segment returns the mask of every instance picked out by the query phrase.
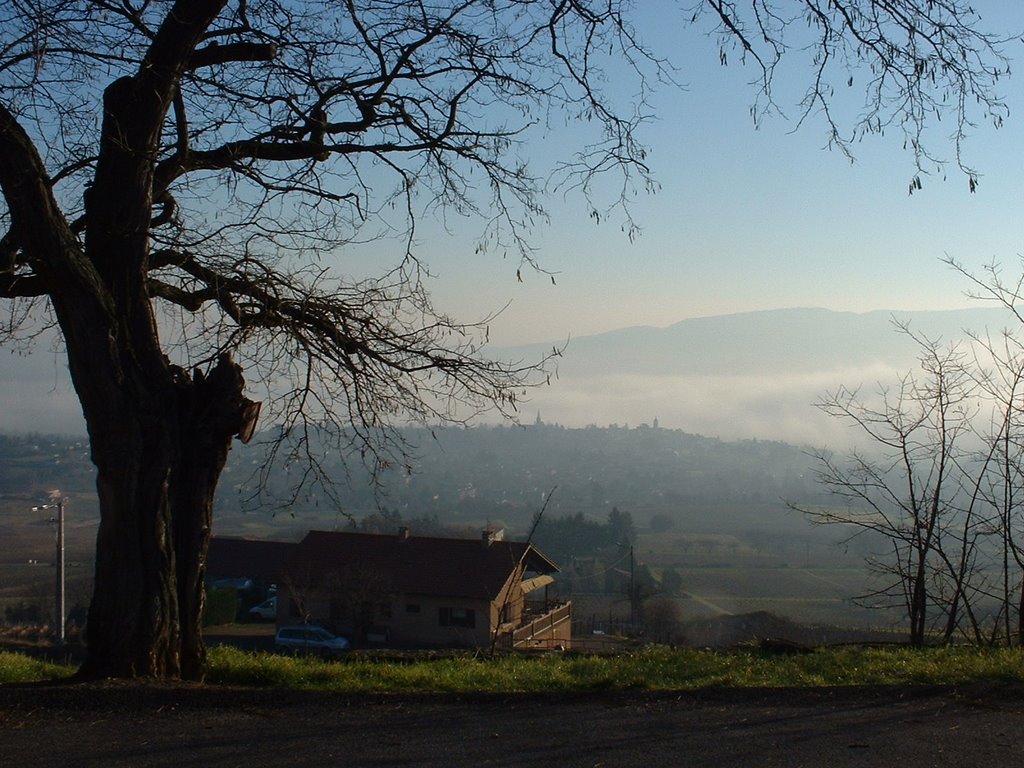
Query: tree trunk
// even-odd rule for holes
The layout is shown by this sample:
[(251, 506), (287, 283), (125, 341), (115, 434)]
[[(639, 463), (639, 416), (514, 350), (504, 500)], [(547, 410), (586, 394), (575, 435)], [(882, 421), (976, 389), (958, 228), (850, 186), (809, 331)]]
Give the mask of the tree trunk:
[(122, 424), (102, 431), (89, 426), (97, 468), (101, 512), (94, 593), (88, 621), (88, 658), (80, 673), (84, 676), (123, 677), (146, 676), (201, 680), (205, 672), (206, 653), (202, 635), (206, 555), (211, 532), (214, 493), (234, 435), (240, 431), (253, 406), (242, 394), (244, 384), (240, 369), (225, 354), (206, 377), (197, 370), (191, 379), (179, 369), (166, 365), (166, 375), (172, 383), (165, 400), (131, 408), (140, 416), (127, 428)]
[(179, 0), (160, 26), (136, 74), (119, 78), (104, 90), (102, 124), (93, 180), (84, 193), (84, 244), (61, 214), (42, 158), (14, 116), (0, 105), (0, 131), (5, 151), (0, 154), (0, 176), (14, 231), (45, 284), (66, 344), (70, 373), (86, 419), (97, 477), (100, 512), (94, 593), (87, 625), (89, 656), (81, 671), (84, 676), (201, 676), (205, 656), (201, 636), (202, 589), (214, 491), (233, 435), (254, 416), (254, 406), (242, 396), (241, 372), (225, 355), (208, 376), (189, 377), (169, 364), (162, 350), (148, 286), (150, 234), (153, 221), (153, 178), (166, 116), (193, 51), (224, 5), (225, 0)]
[(87, 624), (88, 657), (80, 672), (85, 677), (179, 676), (180, 672), (180, 639), (176, 585), (176, 564), (171, 540), (172, 520), (169, 486), (174, 450), (166, 424), (137, 422), (112, 431), (111, 439), (100, 442), (90, 428), (94, 462), (97, 466), (101, 518), (97, 540), (94, 591)]
[(211, 535), (214, 493), (229, 452), (232, 436), (242, 431), (254, 416), (252, 403), (243, 396), (244, 383), (240, 368), (224, 354), (207, 377), (197, 370), (189, 380), (181, 370), (177, 379), (180, 410), (179, 420), (181, 445), (172, 484), (174, 546), (177, 568), (177, 595), (181, 636), (181, 676), (191, 680), (200, 680), (205, 673), (206, 655), (202, 634), (202, 620), (205, 602), (206, 556)]
[(914, 647), (920, 647), (924, 645), (926, 636), (927, 594), (925, 579), (925, 554), (918, 552), (919, 561), (916, 567), (911, 587), (912, 593), (910, 608), (910, 621), (911, 625), (910, 644)]
[(1018, 647), (1024, 647), (1024, 574), (1022, 574), (1021, 579), (1019, 595), (1017, 621), (1016, 641)]

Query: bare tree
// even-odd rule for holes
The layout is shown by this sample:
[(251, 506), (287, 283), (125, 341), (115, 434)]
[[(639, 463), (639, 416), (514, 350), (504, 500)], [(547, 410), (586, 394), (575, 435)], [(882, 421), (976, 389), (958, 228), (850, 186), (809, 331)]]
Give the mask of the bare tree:
[[(260, 407), (247, 396), (241, 370), (261, 386), (266, 421), (276, 424), (284, 460), (303, 459), (303, 477), (316, 477), (320, 430), (377, 464), (402, 458), (393, 423), (403, 420), (461, 420), (486, 407), (512, 414), (524, 385), (544, 379), (540, 365), (493, 362), (480, 352), (485, 327), (462, 324), (433, 309), (415, 253), (417, 215), (470, 215), (482, 221), (480, 247), (534, 263), (528, 232), (545, 217), (541, 194), (549, 179), (527, 165), (522, 141), (566, 118), (583, 128), (582, 150), (554, 168), (558, 184), (583, 191), (598, 218), (618, 211), (627, 232), (636, 231), (622, 201), (652, 182), (635, 130), (646, 117), (651, 84), (672, 74), (637, 38), (628, 22), (626, 0), (365, 0), (11, 0), (0, 8), (0, 295), (10, 300), (6, 336), (22, 339), (48, 323), (58, 325), (89, 432), (102, 510), (84, 675), (202, 676), (205, 654), (200, 630), (206, 546), (211, 532), (213, 493), (233, 437), (250, 438)], [(975, 31), (977, 17), (959, 0), (734, 2), (705, 0), (692, 22), (711, 20), (722, 35), (722, 61), (731, 46), (759, 66), (766, 108), (771, 107), (774, 69), (786, 49), (814, 51), (804, 114), (823, 111), (834, 142), (844, 149), (861, 134), (896, 125), (908, 132), (919, 168), (931, 159), (921, 140), (926, 119), (948, 111), (954, 115), (956, 149), (973, 107), (997, 122), (1004, 112), (993, 87), (1006, 68), (995, 39)], [(836, 77), (862, 62), (867, 76), (867, 105), (845, 138), (829, 107)], [(323, 255), (358, 253), (361, 243), (392, 238), (401, 244), (395, 268), (376, 276), (354, 262), (339, 274), (319, 261)], [(609, 69), (632, 81), (637, 98), (624, 101), (602, 87)], [(618, 174), (610, 204), (590, 196), (599, 178)]]
[[(946, 608), (952, 611), (965, 600), (961, 567), (970, 563), (969, 551), (962, 549), (963, 559), (950, 558), (946, 533), (955, 526), (956, 504), (964, 488), (960, 459), (968, 450), (960, 444), (971, 435), (975, 385), (964, 351), (957, 346), (942, 347), (938, 342), (915, 336), (920, 349), (921, 378), (907, 373), (893, 389), (882, 387), (873, 399), (842, 387), (817, 404), (825, 413), (853, 424), (869, 441), (869, 446), (841, 460), (825, 450), (817, 452), (817, 478), (838, 502), (821, 508), (792, 505), (817, 523), (851, 525), (856, 532), (869, 531), (881, 536), (892, 552), (871, 557), (868, 564), (883, 580), (871, 598), (894, 598), (905, 608), (911, 645), (922, 645), (932, 627), (930, 609), (944, 591), (940, 583), (950, 570), (955, 580)], [(966, 548), (971, 540), (968, 534), (959, 541)]]
[(355, 644), (365, 641), (382, 612), (390, 612), (395, 592), (388, 574), (375, 567), (357, 563), (348, 563), (322, 573), (302, 572), (288, 574), (284, 579), (284, 596), (290, 601), (287, 610), (304, 623), (315, 622), (346, 636)]
[[(998, 536), (998, 570), (1000, 574), (998, 592), (1001, 602), (1001, 633), (1008, 643), (1024, 644), (1024, 495), (1020, 490), (1024, 480), (1024, 343), (1012, 329), (1004, 329), (1000, 334), (973, 333), (972, 338), (983, 356), (977, 364), (977, 378), (980, 386), (997, 406), (985, 436), (992, 453), (992, 471), (984, 488), (985, 499), (992, 511), (991, 531)], [(1009, 311), (1016, 325), (1024, 324), (1021, 308), (1023, 277), (1019, 276), (1008, 281), (997, 263), (987, 265), (980, 274), (975, 274), (954, 259), (948, 257), (945, 262), (967, 279), (972, 287), (970, 295), (979, 300), (996, 303)]]
[(681, 639), (681, 631), (683, 623), (683, 612), (677, 601), (667, 596), (658, 596), (646, 604), (643, 609), (643, 624), (646, 635), (652, 642), (671, 645), (679, 643)]
[(923, 377), (906, 374), (894, 390), (882, 390), (876, 403), (864, 400), (859, 394), (842, 389), (819, 404), (829, 414), (850, 422), (869, 438), (869, 445), (841, 461), (826, 452), (818, 452), (819, 480), (845, 504), (816, 508), (793, 505), (818, 523), (841, 524), (880, 535), (893, 549), (868, 560), (873, 569), (887, 579), (871, 597), (898, 597), (910, 625), (910, 642), (921, 645), (930, 637), (947, 643), (957, 635), (977, 644), (1019, 643), (1024, 615), (1024, 550), (1021, 546), (1022, 506), (1020, 487), (1024, 474), (1024, 421), (1021, 417), (1024, 394), (1024, 348), (1013, 334), (1005, 330), (994, 340), (990, 333), (968, 332), (973, 354), (963, 345), (940, 346), (938, 342), (915, 336), (920, 349)]

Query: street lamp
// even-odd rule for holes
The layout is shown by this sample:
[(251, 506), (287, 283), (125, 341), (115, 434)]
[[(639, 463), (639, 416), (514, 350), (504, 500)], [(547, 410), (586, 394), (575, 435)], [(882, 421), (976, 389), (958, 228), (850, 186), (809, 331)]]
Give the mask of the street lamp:
[(56, 508), (57, 512), (56, 521), (51, 517), (51, 522), (57, 522), (56, 552), (55, 615), (56, 613), (55, 642), (58, 647), (63, 646), (65, 641), (65, 556), (64, 533), (65, 522), (64, 513), (64, 499), (59, 497), (59, 491), (56, 491), (57, 501), (53, 504), (46, 504), (32, 507), (33, 511)]

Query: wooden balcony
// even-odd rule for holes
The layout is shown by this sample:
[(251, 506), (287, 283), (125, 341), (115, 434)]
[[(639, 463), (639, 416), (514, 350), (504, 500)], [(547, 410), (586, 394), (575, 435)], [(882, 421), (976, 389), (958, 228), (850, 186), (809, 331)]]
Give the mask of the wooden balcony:
[(501, 635), (500, 644), (507, 649), (522, 650), (569, 649), (571, 642), (571, 601), (541, 612), (528, 611), (524, 614), (522, 623)]

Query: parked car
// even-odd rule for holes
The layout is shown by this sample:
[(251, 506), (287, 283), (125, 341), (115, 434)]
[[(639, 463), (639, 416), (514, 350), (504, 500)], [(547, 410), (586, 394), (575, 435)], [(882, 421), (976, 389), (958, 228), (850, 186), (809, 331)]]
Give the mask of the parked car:
[(290, 651), (294, 653), (308, 653), (326, 655), (337, 655), (348, 649), (349, 643), (346, 638), (335, 635), (326, 629), (318, 625), (299, 625), (279, 628), (275, 638), (275, 645), (277, 649)]
[(277, 612), (277, 601), (276, 597), (272, 597), (249, 609), (248, 613), (250, 618), (254, 620), (271, 620), (276, 618)]
[(252, 589), (254, 585), (252, 579), (241, 577), (236, 578), (223, 578), (213, 579), (209, 584), (210, 588), (214, 589), (225, 588), (231, 588), (240, 592), (244, 592)]

